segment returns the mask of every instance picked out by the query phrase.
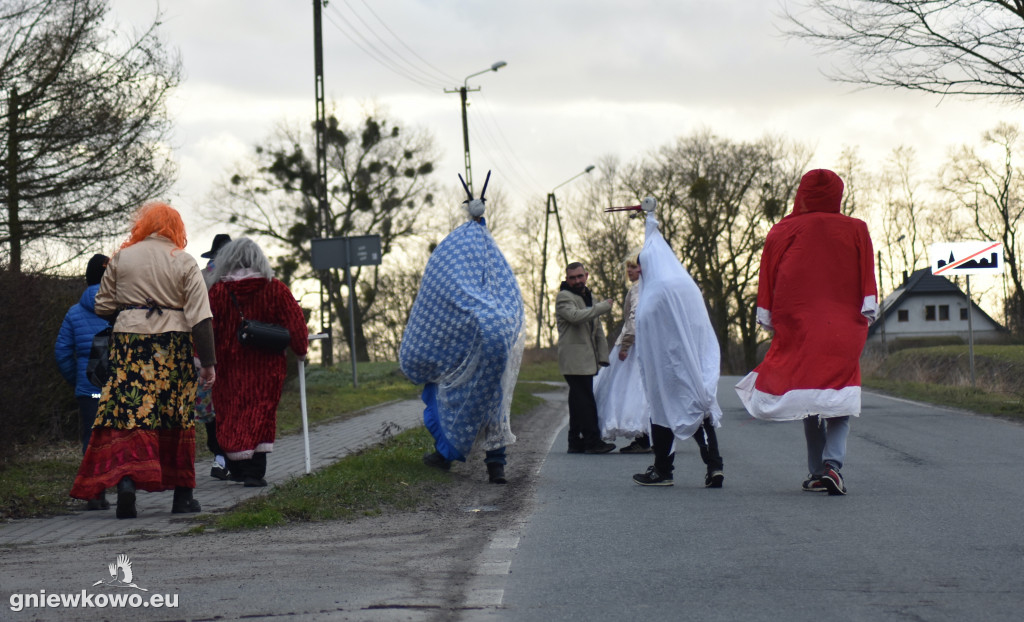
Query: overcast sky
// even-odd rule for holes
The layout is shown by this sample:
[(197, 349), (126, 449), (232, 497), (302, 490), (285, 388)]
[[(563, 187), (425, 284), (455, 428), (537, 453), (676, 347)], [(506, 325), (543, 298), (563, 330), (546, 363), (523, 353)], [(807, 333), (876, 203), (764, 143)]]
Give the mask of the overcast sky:
[[(923, 168), (934, 168), (951, 145), (974, 142), (999, 121), (1021, 122), (1021, 110), (988, 103), (882, 90), (861, 90), (829, 81), (821, 72), (842, 59), (825, 57), (782, 34), (781, 0), (461, 0), (332, 0), (324, 10), (325, 95), (352, 115), (342, 121), (360, 123), (362, 105), (381, 104), (394, 121), (430, 130), (441, 153), (438, 181), (454, 185), (463, 169), (461, 115), (458, 95), (443, 92), (461, 86), (466, 77), (502, 59), (507, 67), (471, 78), (469, 118), (474, 181), (478, 189), (488, 168), (495, 170), (491, 183), (523, 207), (606, 154), (630, 160), (703, 127), (735, 140), (754, 140), (770, 132), (810, 145), (816, 151), (811, 167), (833, 167), (842, 145), (857, 146), (869, 166), (900, 144), (916, 148)], [(124, 24), (148, 24), (160, 8), (164, 13), (162, 36), (182, 54), (186, 79), (171, 103), (180, 180), (171, 199), (185, 215), (193, 256), (207, 250), (214, 234), (197, 216), (213, 183), (271, 133), (276, 122), (307, 123), (314, 117), (313, 0), (112, 0), (112, 15)], [(388, 58), (393, 70), (374, 60), (373, 54)]]

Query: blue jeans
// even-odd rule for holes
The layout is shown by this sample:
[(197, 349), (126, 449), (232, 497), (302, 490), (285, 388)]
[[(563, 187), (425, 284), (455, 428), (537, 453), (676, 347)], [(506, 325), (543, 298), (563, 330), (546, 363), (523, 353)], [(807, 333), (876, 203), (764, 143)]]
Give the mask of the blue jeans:
[(841, 470), (845, 459), (847, 439), (850, 427), (849, 416), (824, 418), (814, 415), (803, 419), (808, 458), (808, 469), (810, 474), (820, 476), (824, 469), (824, 462), (830, 462), (836, 470)]
[(77, 396), (76, 399), (79, 407), (80, 423), (80, 439), (82, 446), (82, 453), (85, 454), (91, 435), (92, 428), (97, 415), (99, 399), (85, 396)]

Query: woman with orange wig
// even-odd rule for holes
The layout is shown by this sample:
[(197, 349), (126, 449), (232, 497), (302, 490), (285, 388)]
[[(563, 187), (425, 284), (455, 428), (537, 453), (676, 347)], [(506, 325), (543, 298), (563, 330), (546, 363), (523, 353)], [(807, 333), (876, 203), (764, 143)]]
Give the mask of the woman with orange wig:
[[(166, 203), (155, 202), (144, 205), (137, 213), (130, 235), (110, 260), (96, 296), (95, 311), (99, 316), (116, 317), (110, 348), (110, 375), (103, 387), (89, 446), (71, 491), (72, 498), (91, 499), (107, 488), (117, 485), (117, 518), (136, 518), (135, 496), (137, 490), (155, 492), (173, 489), (172, 513), (199, 512), (200, 504), (192, 497), (195, 486), (195, 428), (192, 416), (198, 382), (210, 387), (215, 379), (215, 353), (210, 305), (205, 284), (196, 260), (182, 250), (188, 241), (180, 214)], [(193, 362), (194, 352), (202, 362), (198, 376)]]

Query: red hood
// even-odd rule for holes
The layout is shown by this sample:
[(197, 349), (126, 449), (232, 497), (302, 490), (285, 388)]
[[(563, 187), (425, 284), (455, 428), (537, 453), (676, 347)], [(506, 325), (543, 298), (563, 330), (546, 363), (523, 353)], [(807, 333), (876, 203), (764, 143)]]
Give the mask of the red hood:
[(844, 185), (843, 181), (836, 173), (826, 169), (815, 169), (804, 174), (799, 185), (794, 203), (793, 216), (813, 212), (839, 213)]

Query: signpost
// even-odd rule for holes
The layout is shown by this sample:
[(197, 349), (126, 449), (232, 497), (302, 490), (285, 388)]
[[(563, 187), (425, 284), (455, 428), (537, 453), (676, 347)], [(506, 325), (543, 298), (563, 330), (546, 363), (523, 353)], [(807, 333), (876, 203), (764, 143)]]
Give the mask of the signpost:
[(380, 235), (365, 235), (363, 236), (353, 236), (315, 239), (311, 240), (311, 262), (314, 270), (322, 270), (334, 268), (344, 268), (346, 272), (346, 281), (349, 293), (350, 354), (354, 387), (358, 386), (357, 379), (355, 345), (354, 293), (351, 277), (351, 266), (378, 265), (382, 262)]
[(974, 350), (972, 309), (973, 305), (970, 286), (970, 275), (975, 274), (1001, 274), (1003, 270), (1003, 246), (1001, 242), (985, 242), (936, 243), (929, 247), (933, 275), (953, 276), (964, 275), (966, 280), (967, 313), (969, 337), (969, 360), (971, 383), (973, 389), (975, 385)]

